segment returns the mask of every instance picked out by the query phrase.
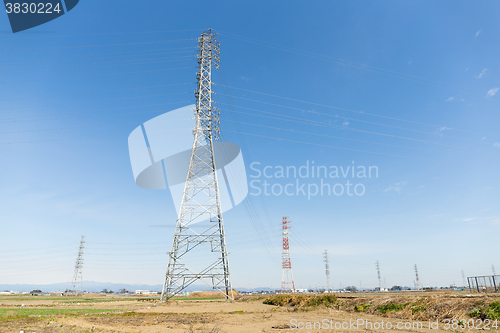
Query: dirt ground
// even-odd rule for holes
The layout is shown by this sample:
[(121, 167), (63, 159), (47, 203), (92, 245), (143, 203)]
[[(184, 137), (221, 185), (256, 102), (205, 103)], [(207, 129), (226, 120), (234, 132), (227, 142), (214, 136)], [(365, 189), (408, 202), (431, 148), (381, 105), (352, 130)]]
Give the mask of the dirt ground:
[[(109, 297), (93, 295), (80, 299), (57, 297), (18, 297), (14, 296), (0, 297), (0, 333), (63, 332), (137, 332), (208, 333), (303, 332), (471, 332), (478, 329), (460, 329), (446, 328), (443, 318), (454, 318), (470, 320), (470, 316), (463, 318), (465, 311), (454, 313), (453, 306), (443, 306), (449, 313), (443, 312), (440, 318), (429, 319), (424, 317), (404, 317), (404, 312), (395, 315), (354, 311), (354, 303), (361, 304), (383, 304), (397, 300), (402, 303), (407, 298), (408, 302), (423, 296), (399, 295), (354, 295), (347, 297), (338, 294), (338, 306), (323, 306), (301, 309), (285, 306), (267, 305), (263, 303), (265, 297), (239, 297), (234, 303), (219, 299), (188, 299), (174, 300), (167, 303), (160, 303), (158, 299), (142, 299), (135, 297)], [(493, 295), (488, 296), (476, 295), (470, 299), (465, 296), (434, 295), (427, 300), (430, 307), (453, 302), (470, 306), (488, 301), (500, 300), (500, 297)], [(35, 311), (50, 311), (41, 315)], [(81, 311), (77, 313), (56, 313), (62, 312)], [(17, 309), (23, 309), (24, 315)]]

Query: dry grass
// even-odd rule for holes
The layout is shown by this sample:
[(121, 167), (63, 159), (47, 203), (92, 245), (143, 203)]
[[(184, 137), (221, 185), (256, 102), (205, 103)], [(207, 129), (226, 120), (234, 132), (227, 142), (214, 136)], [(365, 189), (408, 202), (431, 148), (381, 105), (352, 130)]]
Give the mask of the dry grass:
[(264, 301), (264, 304), (273, 305), (294, 307), (294, 310), (304, 310), (305, 308), (312, 307), (324, 306), (328, 307), (331, 306), (337, 302), (336, 296), (330, 294), (326, 295), (299, 295), (281, 294), (270, 297)]
[(335, 296), (330, 294), (316, 295), (285, 294), (272, 296), (264, 300), (264, 304), (274, 305), (284, 307), (294, 311), (307, 311), (321, 306), (347, 312), (365, 313), (379, 316), (418, 321), (453, 319), (478, 318), (494, 320), (500, 318), (500, 296), (493, 296), (469, 297), (465, 295), (440, 294), (428, 295), (403, 295), (399, 294), (387, 295), (380, 294), (367, 296), (361, 295), (346, 296), (342, 295)]
[(461, 296), (452, 296), (434, 295), (432, 296), (396, 296), (374, 297), (361, 297), (340, 299), (334, 306), (335, 309), (351, 312), (361, 312), (388, 317), (412, 320), (418, 320), (422, 321), (431, 319), (435, 320), (452, 319), (460, 319), (472, 317), (471, 313), (475, 310), (479, 316), (489, 313), (494, 316), (496, 314), (495, 307), (490, 308), (490, 305), (499, 299), (499, 297), (481, 297), (481, 298)]
[[(216, 291), (205, 291), (203, 292), (194, 292), (190, 293), (190, 298), (224, 298), (224, 295)], [(239, 295), (237, 291), (235, 290), (233, 290), (233, 296), (236, 297)]]

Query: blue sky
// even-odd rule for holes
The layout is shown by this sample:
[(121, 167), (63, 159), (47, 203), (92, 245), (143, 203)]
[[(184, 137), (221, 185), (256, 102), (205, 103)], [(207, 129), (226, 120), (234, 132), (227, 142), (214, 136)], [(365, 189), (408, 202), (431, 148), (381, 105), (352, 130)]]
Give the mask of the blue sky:
[[(233, 286), (238, 287), (279, 287), (281, 280), (281, 218), (288, 215), (292, 221), (291, 254), (296, 286), (306, 288), (326, 284), (321, 252), (328, 248), (333, 285), (378, 286), (375, 261), (379, 260), (386, 286), (414, 284), (413, 264), (417, 264), (423, 286), (462, 284), (461, 269), (468, 276), (490, 274), (498, 262), (500, 133), (499, 86), (500, 5), (495, 1), (313, 1), (266, 2), (262, 1), (165, 2), (83, 1), (68, 14), (34, 29), (12, 35), (6, 14), (0, 16), (0, 151), (2, 158), (0, 165), (0, 284), (70, 281), (80, 235), (86, 235), (84, 280), (131, 283), (162, 284), (176, 216), (168, 191), (143, 190), (134, 184), (128, 153), (127, 136), (138, 125), (160, 114), (194, 102), (196, 37), (209, 27), (220, 33), (222, 69), (232, 98), (226, 97), (219, 74), (214, 75), (216, 99), (221, 110), (223, 139), (241, 145), (250, 182), (258, 177), (249, 166), (302, 166), (307, 163), (329, 167), (377, 166), (378, 177), (349, 180), (364, 185), (364, 195), (292, 195), (252, 195), (224, 215)], [(321, 179), (271, 178), (267, 181), (281, 186), (298, 181), (318, 185)], [(332, 185), (347, 182), (342, 179), (323, 179)]]

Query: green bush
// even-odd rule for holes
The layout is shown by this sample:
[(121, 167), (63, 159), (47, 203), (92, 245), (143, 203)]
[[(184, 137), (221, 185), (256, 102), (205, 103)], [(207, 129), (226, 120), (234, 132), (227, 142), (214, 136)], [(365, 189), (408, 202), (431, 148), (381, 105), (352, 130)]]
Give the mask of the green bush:
[(395, 312), (403, 310), (409, 303), (399, 304), (394, 303), (390, 303), (388, 304), (379, 306), (375, 309), (384, 314), (388, 312)]
[(336, 296), (332, 295), (324, 295), (322, 296), (314, 296), (309, 299), (307, 303), (308, 306), (318, 306), (323, 305), (328, 307), (329, 306), (333, 305), (337, 300)]
[(263, 302), (264, 304), (280, 306), (305, 307), (312, 307), (319, 306), (323, 305), (328, 307), (334, 304), (337, 300), (336, 296), (332, 295), (313, 296), (303, 295), (276, 295), (267, 299)]
[(428, 309), (428, 306), (413, 306), (411, 309), (412, 313), (414, 314), (424, 311)]
[(489, 304), (489, 305), (482, 308), (477, 308), (475, 309), (471, 312), (469, 314), (470, 317), (478, 317), (482, 319), (488, 319), (493, 320), (500, 319), (500, 303), (499, 301), (495, 301)]
[(357, 312), (365, 312), (368, 308), (372, 306), (372, 304), (364, 303), (363, 303), (359, 305), (355, 305), (354, 307)]
[(270, 305), (283, 306), (288, 305), (292, 298), (292, 295), (276, 295), (267, 299), (262, 303)]

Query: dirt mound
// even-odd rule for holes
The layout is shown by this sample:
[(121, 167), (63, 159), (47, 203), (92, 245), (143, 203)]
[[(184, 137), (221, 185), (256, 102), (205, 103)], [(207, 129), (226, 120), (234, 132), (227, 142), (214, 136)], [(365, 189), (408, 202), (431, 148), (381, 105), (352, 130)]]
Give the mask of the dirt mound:
[(500, 319), (500, 307), (498, 306), (500, 297), (483, 297), (451, 296), (436, 295), (432, 296), (395, 296), (373, 297), (340, 298), (333, 307), (339, 310), (350, 312), (362, 312), (387, 317), (421, 321), (431, 319), (435, 320), (452, 319), (480, 318), (485, 319)]
[(326, 295), (275, 295), (263, 301), (264, 304), (287, 307), (296, 311), (306, 311), (316, 307), (321, 306), (352, 313), (365, 313), (378, 316), (411, 320), (426, 321), (430, 319), (434, 320), (455, 319), (461, 320), (469, 318), (477, 318), (493, 320), (500, 319), (500, 296), (484, 296), (478, 297), (462, 295), (385, 295), (356, 296)]
[[(216, 291), (205, 291), (203, 292), (194, 292), (190, 293), (190, 298), (224, 298), (224, 295)], [(239, 295), (237, 291), (235, 290), (233, 290), (233, 296), (235, 297)]]

